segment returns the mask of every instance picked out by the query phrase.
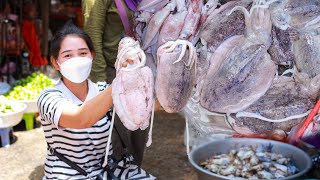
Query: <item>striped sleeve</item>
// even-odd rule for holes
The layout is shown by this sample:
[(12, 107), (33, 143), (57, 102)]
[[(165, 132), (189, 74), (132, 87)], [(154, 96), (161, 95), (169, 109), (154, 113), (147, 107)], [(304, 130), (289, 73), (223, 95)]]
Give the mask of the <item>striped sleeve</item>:
[(43, 120), (52, 124), (59, 129), (58, 125), (61, 114), (64, 107), (65, 106), (71, 103), (66, 98), (65, 100), (64, 96), (61, 91), (58, 90), (54, 88), (50, 88), (43, 91), (42, 91), (38, 99), (37, 104), (40, 115)]

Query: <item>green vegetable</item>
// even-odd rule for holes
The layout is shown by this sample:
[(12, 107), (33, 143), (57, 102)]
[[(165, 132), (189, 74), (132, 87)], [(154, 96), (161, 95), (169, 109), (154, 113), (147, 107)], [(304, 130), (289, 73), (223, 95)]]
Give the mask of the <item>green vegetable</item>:
[(1, 102), (0, 103), (0, 114), (4, 114), (12, 112), (14, 112), (13, 107), (11, 105)]
[(53, 82), (44, 74), (42, 73), (36, 74), (38, 73), (32, 73), (32, 74), (16, 82), (13, 87), (12, 90), (5, 94), (5, 97), (11, 100), (36, 100), (43, 89), (54, 86)]

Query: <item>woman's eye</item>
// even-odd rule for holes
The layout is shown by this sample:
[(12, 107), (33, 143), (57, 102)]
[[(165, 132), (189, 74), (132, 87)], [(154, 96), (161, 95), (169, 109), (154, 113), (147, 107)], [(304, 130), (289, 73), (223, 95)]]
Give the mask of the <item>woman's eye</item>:
[(82, 52), (81, 55), (83, 56), (87, 55), (87, 52)]
[(68, 54), (63, 57), (65, 58), (70, 58), (71, 56), (72, 55)]

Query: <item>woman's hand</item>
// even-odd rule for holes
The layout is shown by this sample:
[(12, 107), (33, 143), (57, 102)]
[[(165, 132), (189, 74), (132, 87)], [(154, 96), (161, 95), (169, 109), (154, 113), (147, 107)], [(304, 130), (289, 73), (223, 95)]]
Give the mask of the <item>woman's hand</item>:
[(162, 109), (162, 107), (159, 102), (157, 98), (155, 100), (154, 107), (154, 111), (158, 111)]

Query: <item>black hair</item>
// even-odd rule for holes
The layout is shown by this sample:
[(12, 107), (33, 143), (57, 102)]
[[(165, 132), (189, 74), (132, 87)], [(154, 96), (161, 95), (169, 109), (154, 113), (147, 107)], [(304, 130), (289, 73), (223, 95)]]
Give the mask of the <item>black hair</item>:
[(72, 20), (68, 20), (61, 29), (57, 31), (51, 40), (50, 47), (50, 54), (55, 60), (58, 57), (61, 46), (62, 41), (69, 35), (72, 35), (77, 36), (83, 39), (86, 43), (90, 51), (90, 52), (94, 52), (94, 47), (91, 39), (88, 34), (81, 29), (77, 27), (77, 26), (73, 24)]

